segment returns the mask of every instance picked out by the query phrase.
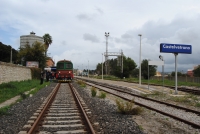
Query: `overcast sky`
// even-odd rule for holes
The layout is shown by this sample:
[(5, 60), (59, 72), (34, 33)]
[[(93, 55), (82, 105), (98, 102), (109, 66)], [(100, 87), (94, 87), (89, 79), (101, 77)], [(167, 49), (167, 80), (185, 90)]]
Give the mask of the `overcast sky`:
[[(160, 43), (183, 44), (192, 45), (192, 54), (178, 54), (177, 59), (178, 63), (177, 70), (186, 72), (188, 69), (192, 69), (196, 65), (200, 64), (200, 0), (114, 0), (0, 0), (1, 7), (0, 10), (0, 42), (7, 45), (11, 45), (13, 48), (18, 49), (20, 45), (20, 35), (29, 35), (31, 31), (35, 32), (37, 36), (42, 36), (46, 33), (49, 33), (53, 37), (53, 42), (50, 46), (48, 52), (51, 57), (56, 61), (65, 59), (70, 60), (74, 63), (74, 68), (84, 69), (87, 68), (88, 64), (90, 69), (95, 69), (97, 64), (102, 62), (102, 55), (106, 50), (106, 41), (105, 32), (109, 32), (110, 34), (108, 38), (108, 52), (119, 52), (123, 50), (124, 55), (133, 59), (138, 66), (139, 64), (140, 36), (139, 38), (138, 34), (142, 34), (141, 44), (142, 50), (141, 59), (148, 59), (156, 61), (159, 61), (159, 55), (163, 55), (165, 62), (165, 71), (169, 72), (175, 70), (175, 56), (171, 53), (160, 53)], [(162, 66), (158, 66), (158, 71), (162, 70)], [(117, 57), (109, 57), (109, 59), (115, 58)]]

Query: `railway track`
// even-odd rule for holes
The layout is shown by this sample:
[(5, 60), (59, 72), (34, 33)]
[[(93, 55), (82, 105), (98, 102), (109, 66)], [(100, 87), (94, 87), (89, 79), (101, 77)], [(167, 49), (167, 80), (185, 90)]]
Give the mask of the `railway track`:
[[(179, 87), (178, 85), (177, 90), (180, 91), (193, 94), (196, 95), (200, 95), (200, 89), (191, 88), (180, 86)], [(169, 86), (165, 85), (164, 87), (165, 87), (175, 90), (175, 86)], [(161, 85), (153, 84), (148, 84), (150, 85), (155, 86), (163, 86)], [(148, 85), (147, 83), (141, 83), (144, 85)], [(133, 82), (131, 83), (135, 83), (137, 82)], [(127, 82), (129, 81), (124, 81)]]
[[(98, 88), (123, 99), (131, 102), (134, 96), (134, 101), (136, 104), (154, 111), (158, 112), (162, 114), (170, 117), (185, 123), (191, 125), (192, 127), (200, 129), (200, 111), (189, 109), (185, 107), (180, 106), (169, 103), (164, 102), (149, 98), (144, 97), (130, 92), (127, 92), (127, 90), (121, 89), (118, 87), (111, 85), (107, 85), (109, 84), (95, 82), (87, 80), (86, 80), (88, 85)], [(102, 88), (103, 87), (105, 88)]]
[(59, 82), (53, 91), (40, 107), (30, 119), (28, 122), (19, 133), (20, 134), (27, 134), (43, 133), (41, 134), (48, 133), (81, 133), (81, 134), (85, 133), (94, 134), (95, 132), (92, 125), (89, 120), (90, 119), (86, 116), (90, 113), (89, 112), (87, 108), (83, 102), (79, 97), (79, 96), (75, 90), (70, 83), (64, 83), (60, 84)]

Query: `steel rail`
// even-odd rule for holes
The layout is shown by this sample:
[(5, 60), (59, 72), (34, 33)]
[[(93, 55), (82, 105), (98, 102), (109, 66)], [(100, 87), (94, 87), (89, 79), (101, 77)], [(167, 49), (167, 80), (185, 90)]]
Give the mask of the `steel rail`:
[(38, 117), (34, 122), (34, 123), (28, 131), (27, 134), (33, 134), (37, 132), (40, 124), (41, 124), (42, 121), (46, 113), (45, 113), (50, 105), (54, 99), (57, 93), (60, 86), (60, 82), (59, 84), (57, 84), (55, 88), (54, 89), (54, 90), (48, 100), (44, 107), (38, 116)]
[(130, 93), (126, 91), (122, 91), (117, 88), (119, 87), (115, 87), (107, 86), (102, 84), (96, 83), (98, 85), (109, 88), (116, 90), (120, 92), (127, 93), (137, 97), (140, 98), (147, 100), (153, 101), (161, 104), (165, 104), (165, 105), (173, 107), (184, 110), (188, 112), (190, 112), (200, 115), (200, 111), (198, 111), (193, 109), (189, 109), (185, 107), (179, 106), (174, 104), (168, 103), (161, 101), (150, 98), (144, 97), (143, 96), (132, 93)]
[[(137, 102), (133, 102), (136, 104), (146, 108), (157, 112), (162, 114), (173, 118), (188, 124), (196, 128), (200, 128), (200, 124), (197, 124), (193, 122), (191, 122), (187, 120), (185, 120), (176, 116), (173, 115), (160, 110), (156, 109), (152, 107), (150, 107), (141, 103)], [(123, 99), (131, 102), (132, 100), (125, 97), (121, 96), (116, 93), (114, 93), (107, 91), (103, 89), (100, 90), (103, 90), (108, 93), (112, 94)], [(93, 87), (100, 88), (93, 85), (89, 85), (91, 86), (95, 86)]]
[(69, 85), (72, 92), (76, 102), (77, 102), (79, 108), (83, 114), (84, 116), (83, 117), (86, 122), (87, 126), (88, 126), (89, 132), (91, 134), (95, 134), (94, 128), (93, 127), (90, 121), (89, 120), (89, 119), (83, 107), (77, 94), (74, 87), (73, 88), (70, 82)]
[(200, 115), (200, 111), (195, 110), (193, 109), (189, 109), (185, 107), (179, 106), (174, 104), (168, 103), (161, 101), (150, 98), (144, 97), (143, 96), (132, 93), (125, 91), (119, 90), (118, 88), (120, 87), (116, 87), (110, 86), (100, 83), (92, 81), (89, 82), (94, 83), (97, 85), (98, 85), (112, 89), (116, 90), (120, 92), (127, 93), (137, 97), (152, 101), (162, 104), (166, 104), (165, 105), (177, 108), (184, 110), (188, 112), (190, 112)]

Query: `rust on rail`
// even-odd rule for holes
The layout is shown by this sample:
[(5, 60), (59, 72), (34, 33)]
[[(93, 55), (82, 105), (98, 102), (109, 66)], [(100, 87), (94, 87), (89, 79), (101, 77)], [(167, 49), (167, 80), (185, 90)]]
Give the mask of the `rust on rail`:
[(48, 111), (48, 108), (53, 101), (57, 93), (60, 86), (60, 82), (59, 84), (57, 84), (53, 91), (53, 93), (52, 93), (44, 107), (38, 116), (38, 117), (34, 122), (34, 123), (31, 127), (28, 132), (28, 134), (32, 134), (37, 132), (39, 128), (39, 124), (40, 126), (42, 119), (43, 121), (43, 119), (45, 115), (47, 109)]

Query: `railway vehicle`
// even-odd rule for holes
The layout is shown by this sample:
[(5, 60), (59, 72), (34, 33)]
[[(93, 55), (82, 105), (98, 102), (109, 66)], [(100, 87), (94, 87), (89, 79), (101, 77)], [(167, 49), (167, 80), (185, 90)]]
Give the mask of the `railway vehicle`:
[(63, 59), (65, 60), (61, 60), (57, 62), (56, 67), (56, 71), (55, 75), (56, 74), (55, 76), (57, 81), (59, 82), (63, 82), (72, 81), (74, 77), (73, 70), (73, 63), (71, 61), (67, 60)]

